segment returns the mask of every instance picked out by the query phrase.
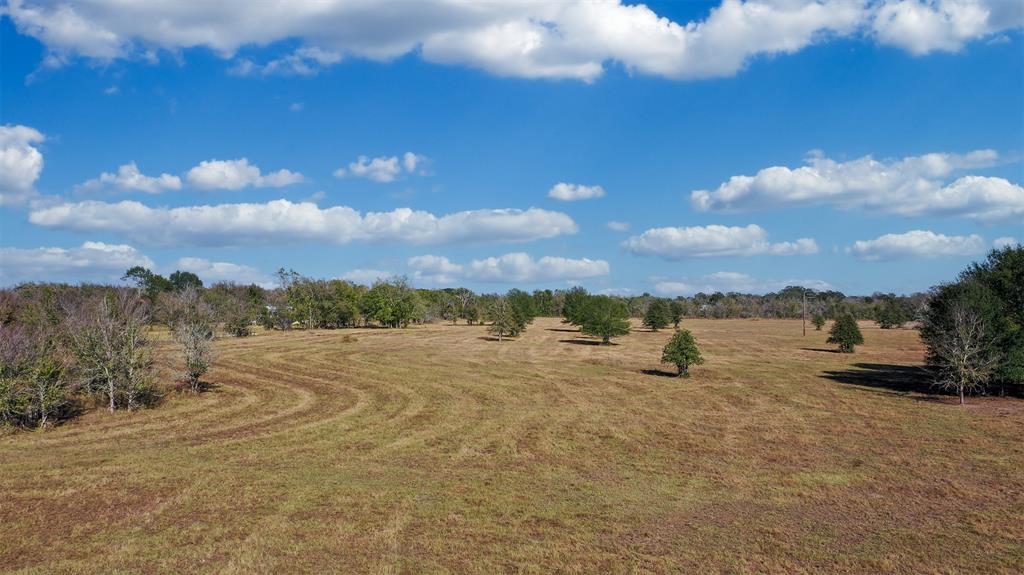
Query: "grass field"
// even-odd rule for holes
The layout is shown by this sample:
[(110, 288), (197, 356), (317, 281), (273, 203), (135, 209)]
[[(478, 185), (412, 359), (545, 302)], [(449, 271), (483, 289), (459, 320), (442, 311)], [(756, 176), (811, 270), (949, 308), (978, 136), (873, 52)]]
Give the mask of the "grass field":
[(221, 359), (209, 378), (216, 388), (200, 396), (172, 395), (159, 408), (131, 414), (94, 412), (55, 430), (0, 436), (0, 570), (31, 573), (159, 572), (240, 573), (327, 572), (366, 573), (768, 573), (1019, 573), (1024, 571), (1024, 400), (976, 397), (963, 409), (950, 399), (917, 393), (922, 348), (913, 330), (879, 330), (862, 323), (867, 343), (853, 355), (831, 353), (824, 331), (800, 336), (800, 321), (687, 320), (708, 359), (687, 381), (665, 376), (657, 360), (671, 332), (636, 331), (613, 346), (594, 346), (553, 319), (539, 319), (518, 341), (489, 342), (483, 327), (432, 325), (399, 330), (296, 331), (220, 341)]

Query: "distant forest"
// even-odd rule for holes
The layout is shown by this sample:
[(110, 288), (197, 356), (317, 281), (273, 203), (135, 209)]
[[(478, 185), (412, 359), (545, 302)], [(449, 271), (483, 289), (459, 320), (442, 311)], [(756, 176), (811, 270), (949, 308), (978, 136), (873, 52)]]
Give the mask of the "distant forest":
[[(174, 314), (174, 295), (188, 287), (196, 287), (214, 311), (216, 320), (230, 332), (245, 332), (246, 326), (257, 324), (269, 329), (360, 327), (364, 326), (399, 327), (414, 323), (445, 321), (480, 322), (493, 301), (503, 296), (530, 306), (532, 315), (542, 317), (562, 317), (567, 298), (587, 293), (583, 288), (526, 291), (513, 289), (503, 293), (477, 293), (465, 288), (426, 289), (412, 287), (405, 277), (382, 278), (370, 287), (338, 279), (315, 279), (284, 268), (278, 271), (279, 288), (267, 289), (259, 286), (222, 282), (205, 285), (197, 275), (186, 271), (177, 271), (165, 277), (140, 266), (127, 271), (124, 277), (143, 293), (151, 306), (151, 321), (166, 324)], [(698, 293), (690, 297), (662, 298), (646, 293), (636, 296), (609, 296), (624, 303), (631, 317), (642, 318), (654, 301), (677, 302), (673, 307), (685, 317), (708, 318), (798, 318), (820, 316), (829, 320), (849, 313), (858, 319), (880, 321), (884, 327), (895, 327), (921, 318), (928, 297), (926, 293), (907, 295), (876, 293), (869, 295), (848, 295), (835, 290), (821, 291), (791, 285), (779, 291), (760, 295), (730, 292)], [(116, 289), (112, 286), (29, 283), (0, 291), (0, 319), (17, 312), (10, 308), (16, 301), (42, 304), (73, 296), (74, 292), (86, 293)]]

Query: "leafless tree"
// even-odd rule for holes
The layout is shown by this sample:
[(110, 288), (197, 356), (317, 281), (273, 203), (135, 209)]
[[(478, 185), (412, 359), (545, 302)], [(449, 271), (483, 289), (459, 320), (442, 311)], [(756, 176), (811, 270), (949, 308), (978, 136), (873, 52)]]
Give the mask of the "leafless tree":
[(998, 364), (998, 358), (993, 352), (982, 316), (963, 302), (956, 302), (951, 311), (951, 325), (934, 344), (933, 351), (939, 370), (936, 385), (957, 394), (961, 405), (965, 403), (965, 395), (983, 388)]
[(69, 304), (66, 308), (67, 317), (63, 329), (68, 346), (76, 360), (76, 372), (86, 390), (105, 395), (110, 412), (122, 407), (130, 410), (135, 409), (153, 397), (152, 378), (152, 363), (149, 338), (147, 334), (148, 304), (136, 290), (119, 289)]
[(213, 338), (213, 310), (201, 297), (200, 293), (193, 287), (189, 287), (177, 294), (177, 306), (181, 311), (173, 327), (173, 337), (180, 346), (184, 361), (184, 378), (193, 392), (201, 391), (202, 385), (201, 379), (211, 366), (214, 359)]

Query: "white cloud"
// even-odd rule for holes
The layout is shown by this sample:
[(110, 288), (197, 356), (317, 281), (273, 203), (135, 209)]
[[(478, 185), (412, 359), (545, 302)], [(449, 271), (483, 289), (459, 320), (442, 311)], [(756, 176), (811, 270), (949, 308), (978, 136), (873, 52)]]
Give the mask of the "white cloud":
[(695, 279), (669, 280), (655, 282), (654, 289), (655, 293), (664, 296), (677, 296), (682, 295), (689, 296), (699, 293), (730, 292), (756, 294), (762, 294), (779, 290), (789, 286), (801, 286), (817, 290), (828, 290), (833, 289), (831, 285), (821, 280), (806, 279), (760, 280), (746, 274), (735, 272), (718, 272)]
[(900, 234), (886, 234), (872, 240), (858, 240), (847, 251), (860, 259), (869, 261), (917, 258), (934, 258), (979, 255), (985, 251), (986, 245), (982, 237), (974, 234), (967, 236), (948, 236), (924, 230), (915, 230)]
[(1021, 243), (1017, 238), (1009, 236), (999, 237), (993, 241), (993, 247), (1000, 249), (1007, 247), (1015, 246)]
[(387, 271), (372, 269), (353, 269), (340, 275), (339, 278), (353, 283), (370, 286), (378, 281), (393, 277), (393, 273)]
[(768, 233), (758, 225), (751, 224), (745, 227), (716, 225), (685, 227), (669, 227), (648, 229), (638, 236), (631, 237), (622, 244), (625, 249), (634, 255), (651, 255), (670, 260), (704, 257), (769, 255), (805, 255), (817, 253), (819, 248), (814, 240), (805, 238), (790, 242), (773, 243), (768, 241)]
[(413, 276), (415, 279), (425, 281), (429, 283), (438, 284), (454, 283), (464, 276), (464, 266), (453, 263), (446, 257), (427, 254), (408, 258), (407, 265), (414, 270)]
[[(882, 3), (874, 14), (871, 23), (871, 31), (880, 43), (896, 46), (919, 56), (935, 51), (957, 52), (969, 41), (989, 35), (1002, 29), (998, 14), (993, 18), (993, 11), (1001, 10), (1000, 4), (1013, 5), (1013, 0), (995, 0), (988, 2), (969, 0), (901, 0)], [(1020, 10), (1018, 7), (1015, 26), (1019, 26), (1021, 21)], [(1006, 27), (1012, 26), (1013, 14), (1008, 12), (1004, 15), (1011, 20)]]
[(604, 189), (600, 186), (591, 186), (567, 183), (557, 183), (548, 192), (547, 197), (553, 199), (561, 201), (572, 201), (597, 198), (603, 197), (605, 194)]
[(869, 156), (845, 162), (838, 162), (813, 152), (808, 158), (806, 166), (794, 169), (778, 166), (763, 169), (753, 176), (734, 176), (713, 191), (698, 190), (691, 193), (691, 204), (699, 211), (741, 211), (800, 205), (831, 204), (846, 208), (858, 207), (883, 213), (909, 216), (926, 215), (960, 215), (982, 221), (1012, 220), (1024, 217), (1024, 188), (1001, 178), (965, 175), (946, 185), (942, 182), (957, 171), (994, 166), (1000, 158), (994, 150), (978, 150), (964, 155), (937, 153), (891, 161), (878, 161)]
[(257, 284), (263, 287), (269, 288), (276, 285), (275, 280), (268, 275), (252, 267), (228, 262), (213, 262), (206, 259), (194, 257), (182, 257), (177, 261), (175, 269), (195, 273), (207, 285), (222, 281), (228, 281), (243, 284)]
[(618, 232), (624, 232), (630, 230), (630, 225), (628, 222), (614, 221), (610, 221), (606, 224), (608, 229)]
[(301, 183), (304, 179), (302, 174), (284, 169), (263, 174), (257, 166), (250, 164), (246, 158), (234, 160), (207, 160), (190, 169), (186, 176), (188, 183), (195, 188), (207, 190), (218, 189), (237, 190), (248, 187), (281, 187)]
[(474, 260), (466, 264), (457, 264), (442, 256), (430, 255), (412, 257), (408, 261), (408, 266), (414, 270), (413, 278), (435, 284), (448, 284), (463, 280), (491, 283), (513, 283), (546, 282), (592, 278), (607, 275), (610, 270), (608, 262), (601, 260), (592, 260), (587, 258), (575, 259), (547, 256), (536, 259), (525, 253), (515, 252), (496, 257)]
[(681, 79), (731, 76), (756, 57), (791, 53), (835, 37), (862, 35), (921, 54), (933, 50), (956, 50), (966, 42), (1022, 25), (1021, 10), (1005, 0), (915, 0), (907, 2), (852, 0), (725, 0), (702, 20), (677, 23), (641, 4), (625, 5), (619, 0), (592, 2), (452, 2), (445, 0), (425, 0), (396, 7), (371, 3), (310, 0), (287, 2), (251, 2), (241, 11), (236, 3), (123, 2), (119, 0), (96, 0), (71, 4), (57, 0), (9, 0), (7, 11), (19, 31), (38, 39), (48, 47), (47, 64), (57, 66), (77, 55), (105, 62), (117, 58), (145, 58), (158, 49), (175, 54), (186, 48), (206, 47), (225, 58), (233, 58), (240, 48), (298, 39), (300, 48), (262, 64), (246, 59), (236, 60), (233, 73), (310, 75), (347, 57), (387, 61), (413, 52), (428, 62), (471, 66), (497, 75), (530, 78), (573, 78), (591, 82), (602, 75), (607, 63), (618, 63), (631, 72)]
[(44, 247), (27, 249), (6, 247), (0, 248), (0, 284), (13, 284), (25, 282), (52, 281), (76, 282), (81, 281), (115, 281), (128, 269), (135, 266), (153, 267), (153, 261), (129, 245), (87, 241), (75, 248)]
[(292, 102), (289, 106), (289, 110), (293, 112), (301, 112), (304, 108), (304, 103), (302, 102)]
[(634, 295), (636, 292), (636, 290), (629, 288), (606, 288), (597, 290), (597, 294), (601, 295), (616, 296), (628, 297)]
[(19, 125), (2, 125), (0, 129), (0, 206), (9, 205), (22, 205), (39, 196), (34, 186), (39, 177), (44, 165), (43, 154), (33, 145), (43, 142), (45, 138), (39, 131), (27, 126)]
[(335, 176), (341, 178), (349, 175), (369, 179), (376, 182), (383, 183), (393, 182), (403, 174), (403, 168), (406, 173), (415, 173), (418, 167), (422, 169), (429, 160), (424, 156), (411, 152), (407, 152), (400, 158), (396, 156), (370, 158), (361, 154), (356, 161), (350, 163), (347, 169), (339, 168), (333, 172)]
[(295, 203), (281, 199), (270, 202), (153, 208), (132, 200), (113, 203), (94, 201), (60, 204), (37, 208), (30, 212), (28, 221), (39, 226), (76, 231), (100, 231), (116, 233), (149, 244), (174, 245), (222, 245), (271, 244), (306, 241), (342, 244), (354, 241), (424, 244), (479, 243), (507, 243), (524, 242), (576, 233), (578, 229), (574, 221), (564, 213), (538, 209), (488, 209), (458, 212), (438, 217), (428, 212), (400, 208), (387, 212), (361, 213), (347, 206), (321, 208), (310, 202)]
[(418, 167), (422, 171), (426, 164), (429, 163), (429, 159), (422, 155), (411, 152), (406, 152), (403, 156), (403, 165), (406, 171), (410, 173), (416, 172)]
[(146, 176), (140, 172), (134, 161), (130, 163), (120, 166), (117, 173), (104, 172), (97, 178), (88, 180), (79, 186), (80, 189), (91, 190), (100, 189), (106, 186), (111, 186), (122, 191), (137, 191), (152, 194), (156, 194), (168, 190), (181, 190), (181, 179), (177, 176), (164, 173), (158, 176)]
[(239, 59), (228, 72), (240, 76), (255, 75), (310, 76), (316, 75), (324, 67), (335, 64), (341, 61), (344, 57), (339, 52), (312, 47), (302, 47), (283, 57), (271, 60), (265, 64), (258, 64), (246, 59)]

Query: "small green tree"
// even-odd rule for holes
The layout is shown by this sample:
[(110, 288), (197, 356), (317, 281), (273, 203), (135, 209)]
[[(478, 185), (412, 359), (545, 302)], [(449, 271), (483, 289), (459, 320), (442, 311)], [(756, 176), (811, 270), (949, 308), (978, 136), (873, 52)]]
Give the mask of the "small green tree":
[(536, 309), (531, 295), (519, 289), (512, 289), (507, 292), (504, 298), (512, 308), (514, 317), (518, 325), (517, 333), (525, 331), (526, 327), (534, 321), (536, 314)]
[(603, 344), (609, 344), (612, 337), (628, 334), (630, 330), (629, 315), (628, 309), (624, 302), (607, 296), (592, 296), (583, 308), (581, 328), (581, 333), (601, 337)]
[(845, 314), (836, 319), (830, 332), (827, 342), (837, 344), (840, 352), (847, 353), (854, 353), (854, 345), (859, 345), (864, 343), (864, 339), (853, 315)]
[(811, 321), (817, 331), (821, 331), (826, 322), (825, 316), (820, 313), (815, 313), (812, 317)]
[(503, 297), (497, 297), (489, 307), (487, 311), (487, 316), (492, 322), (488, 329), (490, 333), (497, 336), (499, 341), (502, 341), (505, 336), (513, 337), (519, 334), (521, 330), (521, 324), (515, 309), (507, 299)]
[(166, 278), (161, 275), (153, 273), (150, 269), (140, 266), (134, 266), (126, 271), (121, 279), (127, 281), (133, 281), (138, 288), (143, 291), (150, 303), (154, 303), (160, 293), (174, 290), (174, 285)]
[(203, 283), (199, 277), (194, 273), (186, 271), (177, 270), (169, 275), (168, 280), (172, 285), (175, 291), (181, 291), (189, 287), (200, 289), (203, 287)]
[(681, 322), (685, 314), (686, 309), (683, 303), (677, 300), (672, 300), (669, 305), (670, 320), (676, 330), (678, 330)]
[(701, 355), (694, 337), (688, 330), (683, 329), (676, 332), (668, 343), (664, 348), (661, 360), (664, 363), (669, 363), (677, 366), (680, 377), (689, 377), (689, 366), (703, 364), (704, 360)]
[(577, 286), (565, 292), (563, 297), (562, 312), (566, 322), (576, 326), (582, 323), (584, 307), (589, 299), (589, 295), (585, 288)]
[(670, 310), (668, 305), (664, 300), (656, 299), (650, 303), (646, 312), (643, 318), (643, 325), (649, 328), (653, 331), (666, 327), (669, 323), (671, 318)]

